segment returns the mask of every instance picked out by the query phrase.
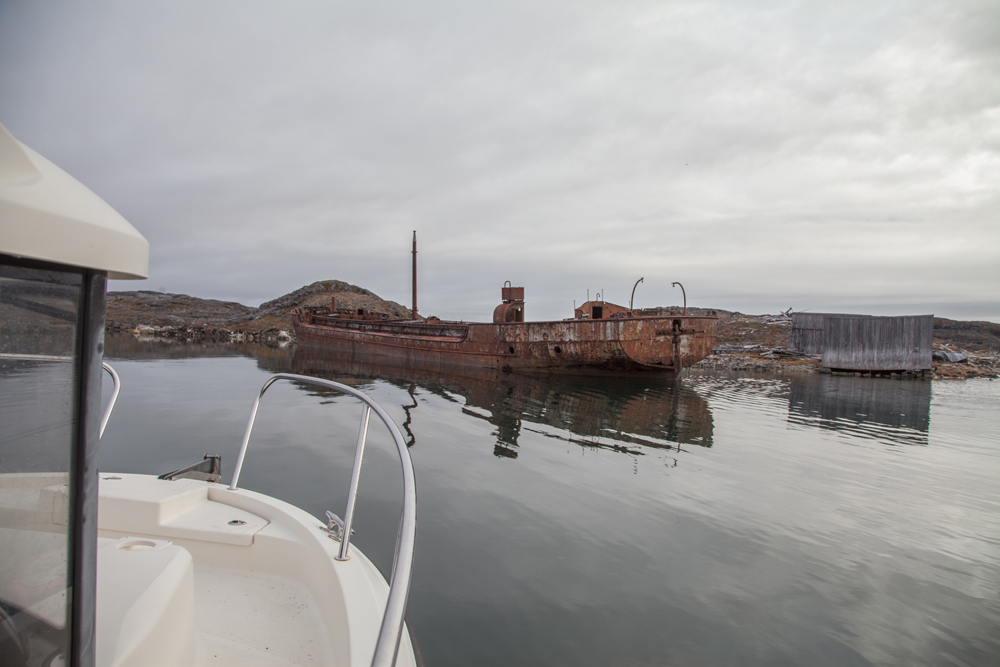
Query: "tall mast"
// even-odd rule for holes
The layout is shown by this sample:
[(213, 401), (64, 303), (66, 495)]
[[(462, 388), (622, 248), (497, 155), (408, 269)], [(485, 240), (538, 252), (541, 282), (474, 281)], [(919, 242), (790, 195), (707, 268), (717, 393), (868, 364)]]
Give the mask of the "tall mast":
[(412, 319), (416, 320), (418, 318), (417, 299), (417, 249), (416, 232), (414, 229), (413, 234), (412, 265)]

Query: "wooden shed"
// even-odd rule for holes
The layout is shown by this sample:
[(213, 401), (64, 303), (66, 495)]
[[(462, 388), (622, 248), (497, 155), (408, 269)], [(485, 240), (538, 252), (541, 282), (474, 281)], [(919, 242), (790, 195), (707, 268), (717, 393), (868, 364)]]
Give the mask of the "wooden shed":
[(891, 317), (873, 316), (824, 316), (823, 326), (822, 367), (835, 370), (874, 372), (904, 372), (931, 370), (932, 356), (933, 315)]
[(854, 317), (871, 317), (865, 315), (824, 313), (796, 312), (792, 315), (791, 349), (805, 354), (822, 355), (824, 351), (823, 342), (824, 324), (827, 318)]

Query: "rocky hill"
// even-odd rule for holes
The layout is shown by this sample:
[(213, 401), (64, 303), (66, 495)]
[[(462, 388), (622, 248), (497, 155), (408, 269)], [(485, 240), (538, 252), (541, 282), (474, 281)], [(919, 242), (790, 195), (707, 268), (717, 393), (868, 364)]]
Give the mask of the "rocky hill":
[(995, 356), (1000, 355), (1000, 324), (986, 321), (957, 321), (945, 318), (936, 318), (934, 320), (934, 340), (944, 345), (953, 346), (976, 353)]
[(111, 333), (132, 332), (147, 336), (233, 342), (275, 342), (292, 339), (291, 315), (295, 309), (306, 306), (328, 305), (335, 296), (339, 307), (365, 310), (400, 318), (409, 316), (410, 311), (396, 302), (385, 300), (368, 290), (339, 280), (316, 282), (254, 308), (239, 303), (204, 299), (183, 295), (147, 291), (109, 292), (107, 296), (106, 330)]

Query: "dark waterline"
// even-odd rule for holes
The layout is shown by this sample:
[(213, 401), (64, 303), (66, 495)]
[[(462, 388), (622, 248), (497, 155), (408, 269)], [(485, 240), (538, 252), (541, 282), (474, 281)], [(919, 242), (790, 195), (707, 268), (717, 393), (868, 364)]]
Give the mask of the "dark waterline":
[[(221, 453), (228, 480), (253, 398), (269, 373), (287, 371), (325, 376), (364, 389), (384, 406), (411, 441), (419, 499), (417, 552), (409, 613), (427, 665), (941, 665), (997, 665), (1000, 659), (1000, 384), (986, 381), (940, 382), (819, 376), (763, 377), (688, 374), (679, 381), (506, 376), (473, 378), (416, 377), (331, 358), (306, 349), (180, 345), (109, 339), (107, 356), (123, 379), (123, 394), (102, 443), (101, 470), (159, 474), (195, 462), (205, 453)], [(326, 509), (343, 512), (360, 408), (349, 399), (286, 383), (268, 392), (240, 484), (282, 498), (320, 517)], [(389, 568), (399, 509), (399, 472), (386, 435), (373, 428), (362, 478), (355, 542), (385, 571)]]

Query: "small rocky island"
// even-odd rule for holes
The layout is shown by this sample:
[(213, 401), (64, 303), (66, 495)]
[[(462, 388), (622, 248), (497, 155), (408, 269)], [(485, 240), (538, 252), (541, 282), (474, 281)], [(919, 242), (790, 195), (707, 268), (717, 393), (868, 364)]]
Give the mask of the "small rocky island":
[[(110, 334), (131, 334), (137, 337), (232, 343), (256, 343), (273, 346), (295, 343), (291, 321), (293, 310), (308, 306), (329, 305), (334, 296), (340, 308), (359, 309), (396, 318), (410, 317), (410, 310), (399, 303), (383, 299), (369, 290), (338, 280), (316, 282), (254, 308), (239, 303), (202, 299), (185, 295), (145, 291), (108, 292), (106, 330)], [(773, 315), (751, 315), (714, 309), (720, 318), (715, 353), (695, 366), (750, 372), (807, 372), (819, 370), (819, 358), (794, 353), (789, 350), (791, 319), (788, 313)], [(988, 322), (968, 322), (934, 318), (934, 350), (955, 352), (965, 357), (961, 362), (934, 361), (934, 377), (1000, 377), (1000, 324)], [(690, 307), (688, 312), (703, 312)]]

